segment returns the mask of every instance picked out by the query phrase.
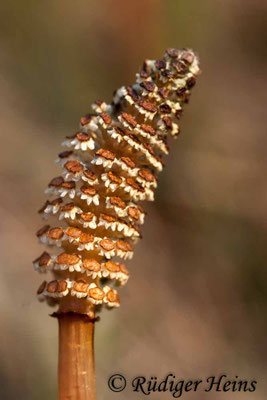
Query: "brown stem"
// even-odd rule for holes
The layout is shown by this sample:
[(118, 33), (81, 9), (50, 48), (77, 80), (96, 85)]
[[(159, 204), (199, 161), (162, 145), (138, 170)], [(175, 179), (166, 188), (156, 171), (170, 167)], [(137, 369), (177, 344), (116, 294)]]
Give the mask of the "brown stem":
[(96, 400), (95, 379), (94, 350), (94, 323), (85, 315), (72, 313), (58, 314), (59, 328), (59, 362), (58, 366), (59, 386), (59, 400)]

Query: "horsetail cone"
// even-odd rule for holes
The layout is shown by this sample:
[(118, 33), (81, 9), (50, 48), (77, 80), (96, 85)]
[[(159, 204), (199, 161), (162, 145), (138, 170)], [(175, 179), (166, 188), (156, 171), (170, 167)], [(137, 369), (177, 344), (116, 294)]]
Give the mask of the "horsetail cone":
[(154, 193), (157, 186), (157, 175), (163, 168), (163, 155), (168, 154), (168, 136), (176, 138), (179, 134), (178, 121), (181, 115), (183, 104), (188, 102), (191, 88), (195, 85), (196, 78), (200, 71), (198, 57), (189, 49), (180, 50), (171, 48), (167, 50), (163, 58), (159, 60), (146, 60), (141, 71), (136, 76), (136, 84), (123, 87), (115, 91), (111, 105), (99, 100), (92, 105), (93, 112), (81, 118), (79, 131), (72, 136), (67, 136), (63, 143), (65, 150), (59, 154), (57, 161), (62, 167), (62, 174), (52, 179), (45, 193), (50, 196), (39, 212), (49, 223), (37, 231), (37, 238), (50, 248), (34, 261), (34, 268), (41, 272), (53, 271), (53, 280), (43, 282), (37, 293), (39, 300), (45, 300), (51, 305), (58, 305), (58, 313), (70, 313), (85, 314), (93, 320), (102, 307), (118, 307), (120, 303), (118, 288), (127, 282), (129, 274), (124, 262), (133, 257), (133, 246), (141, 237), (140, 225), (144, 222), (145, 212), (140, 201), (154, 201)]

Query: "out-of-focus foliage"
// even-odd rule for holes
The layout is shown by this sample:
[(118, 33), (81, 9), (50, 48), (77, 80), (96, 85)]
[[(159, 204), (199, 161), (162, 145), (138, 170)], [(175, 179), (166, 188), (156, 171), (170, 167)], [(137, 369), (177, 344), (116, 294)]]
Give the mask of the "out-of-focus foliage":
[[(266, 313), (267, 303), (266, 280), (267, 249), (266, 242), (266, 132), (266, 23), (267, 3), (262, 1), (161, 0), (110, 1), (63, 0), (47, 1), (1, 1), (0, 10), (0, 52), (1, 194), (0, 202), (1, 224), (1, 254), (0, 305), (1, 309), (0, 350), (0, 398), (7, 400), (29, 400), (56, 399), (57, 322), (48, 316), (49, 309), (35, 300), (35, 292), (41, 278), (31, 269), (31, 260), (41, 252), (33, 234), (41, 223), (35, 211), (44, 199), (43, 190), (51, 176), (57, 175), (57, 168), (53, 162), (60, 149), (61, 138), (75, 131), (80, 116), (89, 110), (90, 103), (96, 99), (110, 99), (115, 88), (134, 80), (134, 74), (144, 58), (159, 58), (166, 47), (190, 47), (199, 52), (203, 73), (181, 120), (181, 137), (171, 145), (171, 153), (161, 177), (155, 204), (147, 206), (148, 214), (144, 230), (144, 237), (130, 266), (132, 278), (121, 292), (122, 304), (121, 309), (103, 314), (101, 323), (97, 324), (96, 349), (98, 399), (115, 399), (119, 395), (109, 392), (106, 382), (111, 373), (122, 372), (129, 378), (139, 374), (163, 376), (170, 371), (183, 378), (198, 378), (224, 372), (231, 376), (254, 378), (261, 382), (252, 400), (265, 398), (263, 373), (266, 368)], [(128, 389), (123, 395), (130, 399), (137, 397)], [(202, 399), (203, 393), (193, 393), (194, 399)], [(243, 399), (244, 394), (234, 393), (235, 399)], [(161, 394), (154, 394), (153, 399), (162, 399)], [(216, 400), (225, 395), (217, 393)]]

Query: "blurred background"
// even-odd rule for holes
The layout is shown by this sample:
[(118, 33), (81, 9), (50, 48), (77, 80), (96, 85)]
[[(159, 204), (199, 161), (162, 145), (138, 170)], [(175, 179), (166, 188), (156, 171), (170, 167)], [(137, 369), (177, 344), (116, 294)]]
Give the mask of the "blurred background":
[[(105, 313), (96, 327), (96, 355), (98, 400), (124, 398), (135, 399), (141, 397), (129, 389), (119, 394), (110, 392), (107, 386), (109, 376), (119, 371), (129, 379), (141, 374), (163, 378), (170, 371), (180, 378), (203, 378), (225, 372), (228, 376), (258, 380), (257, 391), (247, 396), (253, 400), (264, 399), (267, 388), (263, 378), (267, 363), (266, 326), (267, 293), (266, 288), (267, 237), (266, 200), (267, 196), (266, 173), (266, 64), (267, 2), (260, 0), (212, 0), (80, 1), (60, 0), (36, 2), (32, 0), (14, 1), (1, 1), (0, 10), (0, 54), (1, 194), (0, 204), (1, 234), (0, 310), (1, 314), (0, 343), (0, 398), (7, 400), (40, 400), (57, 398), (57, 322), (47, 315), (53, 311), (36, 300), (35, 293), (42, 279), (33, 269), (31, 263), (42, 251), (35, 238), (35, 232), (42, 224), (36, 212), (46, 199), (42, 191), (58, 170), (54, 163), (63, 137), (76, 131), (80, 117), (90, 110), (90, 103), (96, 99), (110, 100), (114, 88), (134, 81), (136, 73), (144, 58), (160, 58), (167, 47), (192, 47), (200, 56), (202, 73), (181, 121), (181, 136), (171, 143), (171, 152), (161, 175), (155, 203), (145, 206), (149, 214), (143, 229), (144, 239), (136, 248), (135, 257), (130, 264), (131, 278), (127, 286), (120, 291), (122, 303), (120, 310)], [(244, 393), (216, 393), (216, 399), (244, 399)], [(203, 392), (185, 394), (187, 399), (203, 399)], [(172, 398), (170, 394), (151, 394), (152, 399)], [(204, 398), (214, 398), (214, 393), (208, 393)]]

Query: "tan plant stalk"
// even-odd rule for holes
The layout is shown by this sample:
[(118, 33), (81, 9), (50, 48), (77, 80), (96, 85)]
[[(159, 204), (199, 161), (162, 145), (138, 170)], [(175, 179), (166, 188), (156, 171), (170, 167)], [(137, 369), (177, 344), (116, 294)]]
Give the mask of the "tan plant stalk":
[(111, 308), (119, 306), (120, 301), (117, 288), (127, 282), (129, 275), (128, 270), (121, 260), (131, 259), (133, 255), (133, 246), (141, 237), (140, 225), (144, 222), (145, 210), (139, 205), (139, 201), (153, 201), (155, 188), (157, 187), (157, 175), (163, 168), (162, 156), (168, 153), (168, 136), (177, 137), (179, 133), (178, 121), (182, 112), (182, 105), (189, 101), (190, 89), (194, 86), (199, 70), (198, 59), (191, 50), (168, 49), (162, 59), (145, 61), (134, 85), (118, 89), (114, 94), (112, 103), (108, 104), (102, 101), (95, 102), (92, 106), (94, 113), (81, 118), (79, 131), (74, 136), (67, 136), (63, 144), (68, 149), (59, 154), (58, 161), (63, 170), (62, 175), (52, 179), (46, 191), (47, 195), (55, 197), (46, 202), (39, 212), (45, 219), (50, 218), (61, 222), (56, 226), (47, 224), (37, 231), (37, 236), (41, 242), (58, 249), (56, 255), (45, 252), (33, 262), (35, 267), (40, 272), (52, 271), (54, 280), (42, 284), (38, 290), (38, 298), (58, 307), (56, 314), (59, 320), (60, 335), (59, 350), (59, 400), (95, 399), (93, 347), (93, 328), (97, 313), (104, 307)]
[(59, 399), (64, 400), (70, 399), (89, 400), (94, 400), (96, 395), (95, 384), (94, 346), (93, 348), (94, 332), (94, 323), (84, 315), (72, 313), (74, 314), (62, 314), (58, 317), (59, 323), (59, 361), (58, 366), (59, 388)]

